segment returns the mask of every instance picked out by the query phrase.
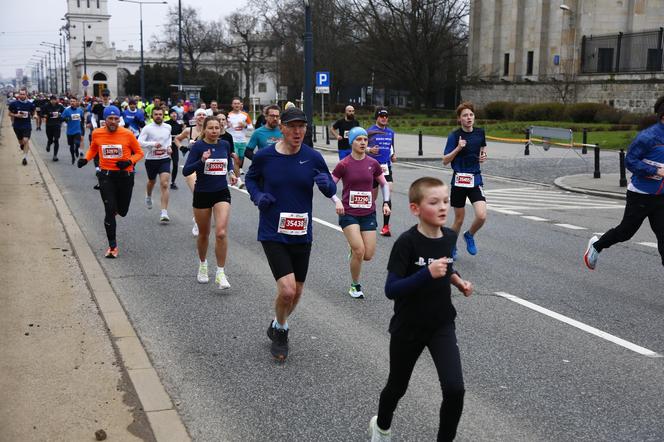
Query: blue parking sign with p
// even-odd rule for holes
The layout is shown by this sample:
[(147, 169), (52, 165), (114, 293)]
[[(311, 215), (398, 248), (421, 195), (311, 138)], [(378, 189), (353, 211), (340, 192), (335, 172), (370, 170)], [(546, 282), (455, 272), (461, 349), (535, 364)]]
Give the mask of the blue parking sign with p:
[(330, 73), (328, 72), (316, 72), (316, 87), (329, 87), (330, 85)]

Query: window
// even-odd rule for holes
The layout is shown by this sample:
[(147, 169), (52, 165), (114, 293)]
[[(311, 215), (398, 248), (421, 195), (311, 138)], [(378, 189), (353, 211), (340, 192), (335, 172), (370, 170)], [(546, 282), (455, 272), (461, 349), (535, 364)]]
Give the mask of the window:
[(597, 73), (607, 73), (613, 71), (614, 48), (598, 48)]
[(505, 53), (504, 55), (504, 59), (503, 76), (508, 76), (509, 74), (509, 63), (510, 55), (509, 53)]
[(267, 92), (267, 84), (264, 82), (260, 82), (258, 85), (258, 91), (259, 93), (263, 93)]
[(264, 68), (260, 68), (260, 73), (263, 74), (265, 73), (265, 69)]
[(527, 54), (527, 58), (526, 75), (530, 76), (533, 75), (534, 54), (534, 51), (528, 51)]
[(649, 48), (647, 54), (647, 71), (658, 71), (662, 70), (662, 49), (653, 48)]
[(105, 81), (107, 80), (107, 76), (103, 73), (99, 72), (93, 75), (93, 81)]

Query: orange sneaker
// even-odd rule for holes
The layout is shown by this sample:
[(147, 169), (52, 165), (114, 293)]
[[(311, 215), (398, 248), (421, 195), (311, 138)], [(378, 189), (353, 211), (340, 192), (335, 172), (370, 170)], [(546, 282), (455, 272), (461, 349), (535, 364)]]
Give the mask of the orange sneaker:
[(106, 250), (105, 255), (106, 258), (110, 258), (113, 259), (118, 257), (118, 248), (117, 246), (115, 247), (110, 247)]
[(390, 237), (391, 235), (391, 233), (389, 225), (386, 225), (381, 229), (380, 234), (382, 236)]

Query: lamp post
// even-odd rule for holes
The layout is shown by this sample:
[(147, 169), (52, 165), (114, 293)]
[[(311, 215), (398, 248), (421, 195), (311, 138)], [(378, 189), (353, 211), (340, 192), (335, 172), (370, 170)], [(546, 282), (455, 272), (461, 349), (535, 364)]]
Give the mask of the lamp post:
[(313, 42), (312, 21), (311, 4), (312, 0), (304, 0), (305, 16), (304, 49), (304, 111), (307, 118), (307, 131), (305, 137), (305, 143), (312, 146), (313, 104)]
[(65, 35), (61, 27), (59, 35), (62, 37), (59, 41), (62, 71), (63, 87), (63, 91), (67, 94), (68, 79), (66, 65), (65, 42)]
[[(69, 27), (69, 23), (78, 23), (83, 25), (83, 60), (84, 64), (83, 77), (87, 80), (89, 80), (87, 74), (87, 58), (86, 53), (87, 43), (85, 31), (86, 26), (91, 29), (90, 23), (98, 23), (103, 20), (88, 20), (90, 21), (82, 20), (76, 20), (66, 19), (68, 22), (67, 27)], [(87, 97), (87, 86), (84, 86), (84, 97)], [(71, 27), (76, 27), (76, 25), (71, 25)], [(73, 82), (73, 74), (72, 77), (72, 84)], [(75, 35), (73, 38), (76, 39)]]
[[(56, 50), (60, 48), (60, 47), (61, 46), (46, 42), (41, 41), (40, 45), (49, 47), (53, 49), (53, 57), (55, 73), (55, 88), (57, 92), (59, 92), (58, 83), (58, 70), (57, 63)], [(62, 84), (62, 91), (64, 94), (64, 84)], [(60, 80), (64, 80), (63, 76)]]
[(182, 43), (182, 9), (181, 0), (178, 0), (178, 37), (179, 41), (178, 46), (179, 53), (178, 64), (178, 70), (179, 98), (184, 99), (183, 92), (183, 66)]
[(122, 2), (133, 3), (139, 4), (140, 30), (140, 51), (141, 55), (140, 68), (141, 72), (140, 81), (140, 94), (142, 99), (146, 100), (145, 91), (144, 59), (143, 36), (143, 31), (142, 8), (143, 4), (167, 4), (167, 1), (153, 1), (131, 0), (118, 0)]
[(45, 80), (46, 82), (46, 88), (45, 92), (50, 93), (52, 93), (51, 84), (52, 78), (50, 64), (50, 51), (39, 50), (35, 51), (40, 53), (45, 54), (45, 62), (44, 62), (46, 70)]

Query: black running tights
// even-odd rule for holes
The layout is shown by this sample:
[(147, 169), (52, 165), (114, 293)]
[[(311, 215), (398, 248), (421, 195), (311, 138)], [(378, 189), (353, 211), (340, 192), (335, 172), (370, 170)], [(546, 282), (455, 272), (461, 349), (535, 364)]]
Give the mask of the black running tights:
[(406, 392), (411, 375), (415, 365), (425, 347), (429, 349), (438, 373), (439, 381), (442, 388), (443, 399), (439, 414), (440, 420), (437, 441), (452, 441), (455, 437), (458, 424), (462, 413), (465, 390), (464, 385), (459, 351), (456, 338), (454, 322), (441, 327), (426, 340), (405, 339), (393, 335), (390, 341), (390, 371), (387, 383), (380, 396), (377, 425), (384, 430), (390, 429), (394, 412), (400, 399)]
[(172, 144), (171, 146), (172, 150), (171, 156), (172, 162), (172, 167), (171, 182), (174, 184), (178, 173), (179, 161), (179, 157), (180, 153), (176, 145)]
[(56, 158), (59, 150), (59, 141), (61, 134), (61, 125), (50, 125), (52, 126), (47, 125), (46, 128), (47, 142), (47, 146), (49, 149), (52, 143), (54, 147), (53, 154)]
[(97, 174), (99, 181), (101, 198), (104, 204), (105, 212), (104, 224), (110, 248), (117, 246), (116, 237), (116, 222), (115, 218), (117, 214), (123, 217), (127, 215), (131, 199), (134, 182), (134, 175), (132, 174), (125, 176), (109, 176), (102, 173)]
[(81, 135), (80, 134), (76, 134), (74, 135), (67, 135), (67, 140), (69, 147), (71, 158), (72, 163), (73, 163), (78, 155), (78, 152), (80, 148), (81, 139)]

